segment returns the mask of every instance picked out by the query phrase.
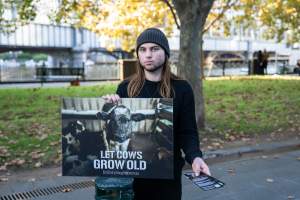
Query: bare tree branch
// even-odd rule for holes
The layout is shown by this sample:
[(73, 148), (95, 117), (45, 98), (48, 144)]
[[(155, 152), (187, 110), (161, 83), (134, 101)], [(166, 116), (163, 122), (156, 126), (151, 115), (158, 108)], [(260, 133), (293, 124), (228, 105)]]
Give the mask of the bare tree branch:
[(168, 0), (162, 0), (165, 4), (166, 2), (166, 4), (169, 8), (173, 16), (175, 22), (178, 29), (179, 30), (180, 30), (180, 26), (178, 22), (176, 14), (175, 15), (174, 9)]
[(222, 7), (222, 10), (220, 14), (213, 20), (212, 21), (207, 27), (206, 26), (202, 32), (203, 33), (204, 33), (209, 30), (209, 28), (213, 26), (216, 22), (224, 16), (225, 12), (237, 3), (237, 1), (232, 2), (232, 0), (227, 0), (226, 5)]

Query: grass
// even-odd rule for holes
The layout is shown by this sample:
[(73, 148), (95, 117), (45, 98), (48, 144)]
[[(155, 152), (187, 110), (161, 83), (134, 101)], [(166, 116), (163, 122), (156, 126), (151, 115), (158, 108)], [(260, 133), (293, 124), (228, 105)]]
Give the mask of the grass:
[[(60, 162), (60, 134), (61, 129), (60, 120), (60, 97), (65, 96), (94, 97), (98, 97), (109, 93), (113, 93), (116, 89), (116, 85), (110, 84), (97, 86), (58, 88), (18, 89), (0, 89), (0, 166), (32, 168)], [(204, 90), (206, 106), (206, 116), (207, 124), (211, 131), (205, 131), (206, 136), (226, 138), (232, 135), (239, 136), (261, 134), (269, 134), (279, 129), (288, 130), (293, 124), (300, 124), (300, 80), (262, 80), (254, 79), (252, 80), (212, 80), (204, 81)]]
[(220, 136), (228, 137), (228, 135), (244, 135), (263, 134), (270, 133), (278, 129), (286, 129), (300, 122), (300, 80), (253, 80), (217, 80), (204, 82), (204, 91), (206, 103), (206, 118), (208, 126), (212, 128), (214, 133)]
[(61, 127), (60, 122), (60, 103), (62, 95), (63, 96), (96, 97), (115, 91), (116, 85), (109, 84), (100, 86), (86, 87), (51, 88), (25, 89), (1, 89), (0, 92), (0, 139), (0, 166), (4, 165), (13, 166), (23, 165), (23, 167), (31, 167), (50, 164), (60, 161), (60, 142), (59, 144)]

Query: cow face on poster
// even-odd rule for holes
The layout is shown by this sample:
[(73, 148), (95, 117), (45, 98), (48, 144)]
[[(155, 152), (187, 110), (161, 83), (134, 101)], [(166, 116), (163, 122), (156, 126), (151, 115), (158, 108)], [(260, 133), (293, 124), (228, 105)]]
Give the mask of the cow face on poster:
[(121, 104), (106, 103), (102, 99), (90, 98), (64, 98), (62, 109), (62, 148), (63, 160), (62, 165), (63, 171), (62, 175), (77, 176), (96, 176), (129, 177), (152, 178), (160, 178), (164, 179), (173, 178), (173, 103), (172, 99), (160, 99), (158, 98), (146, 99), (123, 98)]
[(128, 147), (133, 131), (132, 132), (133, 121), (137, 122), (146, 119), (146, 115), (142, 113), (136, 113), (132, 114), (129, 108), (123, 105), (115, 105), (111, 103), (106, 103), (103, 107), (102, 112), (97, 113), (97, 118), (101, 119), (101, 120), (105, 121), (105, 127), (104, 129), (108, 146), (108, 150), (115, 150), (120, 151), (118, 150), (124, 151), (128, 150)]

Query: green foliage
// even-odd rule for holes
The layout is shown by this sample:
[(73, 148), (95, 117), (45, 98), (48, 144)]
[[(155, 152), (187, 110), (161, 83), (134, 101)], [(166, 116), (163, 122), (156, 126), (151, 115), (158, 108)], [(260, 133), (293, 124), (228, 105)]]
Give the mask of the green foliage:
[(218, 21), (220, 22), (224, 21), (218, 25), (228, 26), (228, 24), (234, 25), (242, 28), (246, 30), (251, 29), (258, 31), (259, 30), (263, 30), (263, 37), (267, 39), (275, 39), (279, 42), (285, 39), (291, 44), (299, 42), (300, 38), (300, 20), (299, 22), (300, 14), (300, 1), (298, 0), (233, 0), (219, 0), (217, 4), (223, 4), (223, 5), (227, 2), (233, 2), (231, 7), (223, 18)]
[[(23, 25), (35, 19), (37, 10), (36, 9), (36, 4), (37, 4), (39, 0), (1, 0), (0, 3), (0, 32), (9, 32), (14, 31), (17, 27), (18, 26)], [(16, 16), (12, 16), (12, 18), (8, 18), (4, 16), (5, 10), (13, 11), (14, 9), (16, 12)]]
[[(39, 61), (43, 61), (47, 60), (48, 57), (47, 54), (39, 53), (32, 53), (26, 52), (22, 52), (17, 54), (17, 59), (20, 61), (30, 60), (32, 59), (37, 62)], [(8, 53), (3, 53), (1, 54), (0, 55), (0, 59), (7, 60), (11, 59), (13, 57)]]
[(37, 54), (33, 54), (33, 60), (37, 62), (38, 61), (43, 61), (47, 60), (48, 56), (46, 54), (38, 53)]
[(23, 60), (21, 61), (25, 60), (29, 60), (33, 58), (31, 57), (33, 57), (31, 53), (23, 52), (25, 53), (22, 53), (18, 54), (17, 59), (19, 60)]
[[(129, 50), (133, 49), (133, 42), (139, 32), (146, 27), (153, 26), (159, 26), (164, 27), (167, 33), (171, 35), (174, 22), (175, 22), (170, 9), (163, 0), (153, 0), (145, 2), (131, 0), (117, 1), (103, 0), (99, 1), (81, 0), (76, 1), (72, 0), (62, 0), (61, 5), (50, 17), (58, 23), (63, 22), (79, 27), (84, 27), (107, 37), (107, 45), (109, 49), (113, 49), (112, 40), (117, 38), (121, 40), (121, 44), (124, 49)], [(217, 35), (219, 31), (229, 36), (231, 26), (236, 25), (244, 28), (259, 29), (264, 28), (264, 37), (268, 39), (276, 38), (279, 41), (283, 40), (286, 36), (289, 43), (297, 43), (300, 39), (300, 0), (259, 0), (255, 1), (251, 0), (216, 0), (206, 22), (206, 28), (210, 28)], [(0, 3), (0, 31), (12, 31), (18, 26), (29, 22), (35, 19), (37, 10), (36, 6), (39, 0), (2, 0)], [(15, 19), (7, 19), (3, 17), (4, 9), (15, 7), (18, 14)]]
[(115, 48), (114, 43), (115, 40), (119, 40), (122, 48), (124, 50), (130, 51), (134, 49), (135, 41), (139, 33), (146, 28), (154, 26), (158, 26), (163, 28), (169, 35), (173, 30), (174, 20), (169, 8), (164, 1), (151, 0), (147, 1), (141, 1), (127, 0), (117, 1), (105, 0), (99, 1), (81, 0), (77, 1), (69, 0), (63, 0), (60, 6), (53, 16), (56, 22), (67, 22), (79, 27), (84, 27), (102, 36), (106, 37), (105, 45), (109, 50), (113, 50)]
[(0, 55), (0, 59), (6, 60), (11, 58), (10, 57), (9, 53), (1, 53)]

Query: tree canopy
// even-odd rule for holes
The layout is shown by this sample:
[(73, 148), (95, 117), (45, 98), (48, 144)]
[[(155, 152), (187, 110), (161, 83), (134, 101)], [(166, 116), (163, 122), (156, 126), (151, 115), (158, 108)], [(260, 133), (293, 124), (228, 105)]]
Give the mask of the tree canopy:
[[(84, 27), (107, 38), (105, 46), (112, 50), (115, 38), (119, 40), (123, 49), (128, 51), (133, 49), (135, 38), (145, 27), (156, 26), (163, 28), (167, 35), (171, 34), (176, 24), (178, 29), (180, 26), (177, 14), (172, 2), (167, 0), (149, 0), (145, 1), (127, 0), (117, 0), (113, 1), (109, 0), (62, 0), (60, 6), (55, 10), (51, 16), (54, 22), (58, 23), (63, 22), (76, 26)], [(217, 32), (220, 28), (224, 34), (230, 35), (230, 28), (232, 25), (239, 26), (245, 29), (264, 29), (263, 36), (267, 39), (271, 39), (275, 38), (279, 41), (285, 39), (290, 43), (297, 43), (300, 39), (300, 0), (215, 0), (214, 5), (210, 12), (206, 21), (206, 26), (203, 31), (210, 29)], [(0, 22), (1, 26), (0, 31), (10, 31), (14, 30), (16, 26), (22, 25), (34, 20), (37, 11), (36, 6), (39, 3), (45, 3), (45, 1), (39, 0), (2, 0), (0, 3)], [(15, 16), (7, 15), (5, 11), (11, 9), (13, 10)]]
[[(280, 42), (284, 40), (288, 43), (298, 43), (300, 39), (300, 0), (223, 0), (221, 1), (216, 1), (213, 9), (219, 7), (223, 7), (223, 8), (227, 6), (227, 10), (217, 22), (218, 27), (223, 27), (226, 33), (228, 33), (230, 28), (233, 24), (246, 30), (252, 30), (256, 31), (260, 30), (263, 34), (263, 38), (268, 39), (274, 39)], [(215, 11), (210, 13), (216, 13)], [(218, 4), (223, 4), (221, 6)]]
[(17, 28), (16, 27), (27, 23), (34, 20), (36, 16), (37, 12), (36, 7), (37, 0), (1, 0), (0, 3), (0, 32), (8, 32), (13, 31)]
[(167, 5), (162, 1), (153, 0), (145, 1), (136, 1), (128, 0), (116, 1), (106, 0), (98, 1), (82, 0), (78, 1), (68, 0), (63, 0), (61, 6), (56, 12), (54, 20), (58, 22), (62, 21), (73, 24), (76, 26), (84, 27), (107, 38), (105, 46), (109, 49), (114, 49), (114, 40), (119, 40), (121, 45), (122, 49), (129, 51), (133, 49), (134, 43), (138, 34), (147, 27), (156, 26), (163, 27), (168, 35), (172, 32), (173, 29), (174, 19)]

